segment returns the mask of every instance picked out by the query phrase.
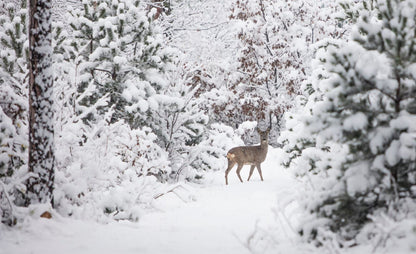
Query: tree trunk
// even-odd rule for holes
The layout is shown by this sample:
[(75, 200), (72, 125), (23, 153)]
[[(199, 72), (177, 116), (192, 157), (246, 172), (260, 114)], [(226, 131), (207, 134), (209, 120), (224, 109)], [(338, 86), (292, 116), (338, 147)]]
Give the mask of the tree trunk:
[(51, 10), (51, 0), (29, 0), (29, 172), (33, 173), (33, 177), (29, 178), (26, 184), (27, 188), (26, 205), (50, 202), (53, 206), (54, 164), (54, 146), (53, 140), (54, 136), (53, 123), (53, 88), (52, 55)]

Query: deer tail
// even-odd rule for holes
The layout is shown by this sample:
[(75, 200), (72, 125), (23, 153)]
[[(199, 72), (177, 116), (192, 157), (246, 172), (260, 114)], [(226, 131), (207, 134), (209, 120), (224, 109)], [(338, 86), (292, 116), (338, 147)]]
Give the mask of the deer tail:
[(233, 160), (235, 158), (235, 154), (231, 153), (227, 153), (227, 156), (228, 160)]

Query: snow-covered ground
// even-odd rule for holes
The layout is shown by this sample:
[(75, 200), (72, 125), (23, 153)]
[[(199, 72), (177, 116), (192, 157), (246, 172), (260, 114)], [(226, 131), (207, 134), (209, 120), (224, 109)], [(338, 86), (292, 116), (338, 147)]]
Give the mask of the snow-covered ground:
[[(241, 254), (250, 253), (248, 241), (252, 240), (256, 228), (266, 228), (270, 225), (276, 224), (274, 211), (278, 203), (277, 198), (286, 198), (296, 186), (296, 180), (283, 168), (277, 164), (279, 153), (275, 150), (270, 150), (267, 161), (262, 164), (265, 182), (261, 182), (257, 173), (253, 174), (252, 181), (240, 183), (235, 173), (235, 167), (229, 176), (230, 185), (225, 186), (223, 172), (218, 172), (208, 177), (208, 183), (205, 187), (184, 185), (158, 198), (155, 203), (157, 211), (143, 215), (139, 222), (116, 221), (106, 224), (65, 218), (55, 215), (53, 219), (38, 219), (25, 223), (25, 227), (4, 230), (0, 235), (0, 254), (53, 254), (58, 253), (63, 254), (86, 253), (90, 254), (119, 253), (153, 253), (236, 253)], [(249, 166), (245, 166), (242, 173), (243, 179), (247, 178)]]

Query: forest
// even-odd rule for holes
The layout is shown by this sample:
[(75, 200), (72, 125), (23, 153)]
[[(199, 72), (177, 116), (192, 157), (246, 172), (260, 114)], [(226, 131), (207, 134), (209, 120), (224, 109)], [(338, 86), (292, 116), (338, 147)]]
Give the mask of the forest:
[[(0, 10), (0, 253), (270, 253), (413, 253), (416, 249), (416, 1), (410, 0), (133, 0), (1, 0)], [(267, 156), (261, 168), (259, 164), (251, 179), (247, 181), (248, 165), (242, 168), (244, 183), (237, 168), (231, 170), (226, 183), (224, 179), (231, 147), (254, 146), (260, 143)], [(265, 129), (269, 136), (263, 141)]]

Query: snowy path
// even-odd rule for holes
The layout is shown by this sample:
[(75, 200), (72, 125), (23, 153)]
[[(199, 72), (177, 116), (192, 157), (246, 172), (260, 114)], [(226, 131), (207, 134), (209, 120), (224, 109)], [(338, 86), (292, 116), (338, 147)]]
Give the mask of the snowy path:
[[(293, 181), (287, 173), (278, 167), (270, 160), (269, 165), (266, 161), (263, 165), (264, 182), (260, 182), (257, 173), (253, 175), (254, 179), (249, 183), (239, 184), (234, 170), (230, 176), (230, 186), (219, 184), (204, 188), (195, 188), (195, 200), (186, 203), (180, 202), (173, 204), (166, 202), (164, 211), (147, 214), (138, 223), (124, 222), (114, 222), (106, 225), (64, 218), (52, 220), (41, 220), (31, 224), (31, 228), (23, 229), (18, 232), (0, 233), (0, 254), (53, 254), (57, 253), (64, 254), (84, 253), (88, 254), (121, 253), (149, 254), (178, 253), (217, 253), (242, 254), (250, 252), (244, 246), (248, 236), (253, 232), (256, 223), (267, 224), (273, 221), (274, 217), (271, 208), (276, 205), (276, 192), (285, 192), (294, 187)], [(247, 178), (248, 165), (243, 170), (243, 179)]]

